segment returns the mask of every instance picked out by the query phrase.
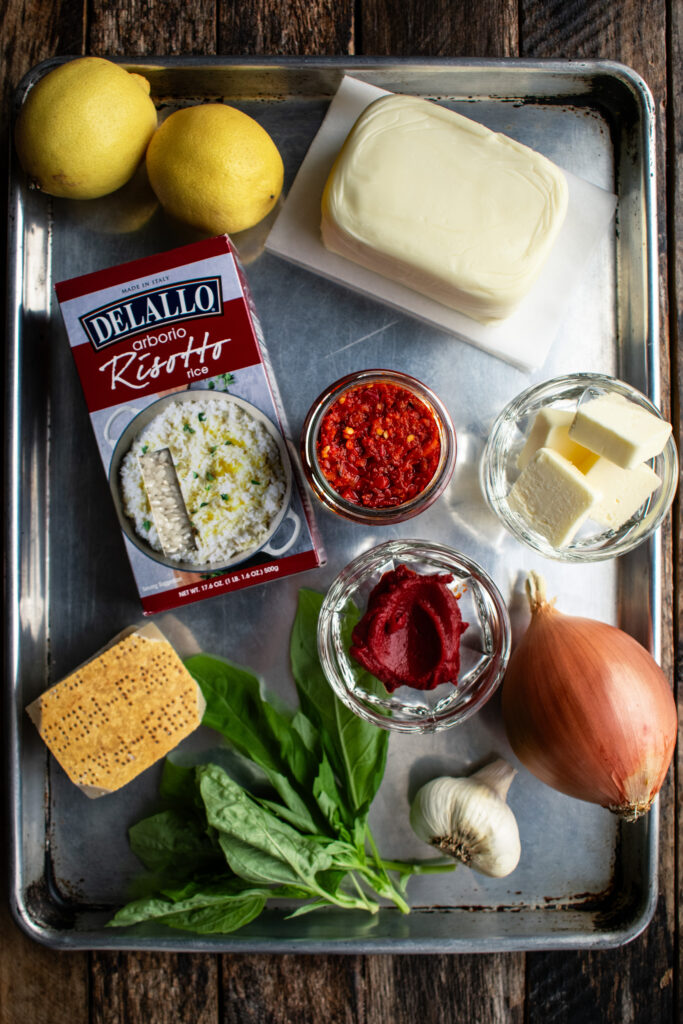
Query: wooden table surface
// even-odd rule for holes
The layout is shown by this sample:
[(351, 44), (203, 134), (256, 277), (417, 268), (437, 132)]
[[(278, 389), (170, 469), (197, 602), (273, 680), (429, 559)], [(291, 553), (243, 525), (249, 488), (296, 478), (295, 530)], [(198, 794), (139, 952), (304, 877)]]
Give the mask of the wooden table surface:
[[(264, 956), (53, 952), (32, 942), (12, 923), (4, 897), (0, 906), (0, 1024), (103, 1024), (109, 1022), (208, 1024), (291, 1024), (353, 1022), (509, 1024), (675, 1023), (681, 1020), (680, 900), (681, 888), (681, 811), (676, 796), (681, 760), (680, 752), (662, 792), (660, 891), (655, 917), (643, 936), (616, 951), (450, 956)], [(679, 419), (680, 335), (683, 325), (683, 179), (676, 164), (683, 155), (683, 3), (679, 0), (397, 0), (95, 0), (6, 0), (0, 26), (3, 131), (8, 128), (10, 96), (24, 74), (37, 62), (54, 55), (372, 55), (452, 57), (605, 58), (627, 63), (642, 75), (654, 93), (657, 116), (660, 298), (664, 395), (671, 394), (671, 415)], [(676, 570), (680, 519), (675, 505), (672, 528), (666, 528), (664, 667), (674, 682), (680, 616)]]

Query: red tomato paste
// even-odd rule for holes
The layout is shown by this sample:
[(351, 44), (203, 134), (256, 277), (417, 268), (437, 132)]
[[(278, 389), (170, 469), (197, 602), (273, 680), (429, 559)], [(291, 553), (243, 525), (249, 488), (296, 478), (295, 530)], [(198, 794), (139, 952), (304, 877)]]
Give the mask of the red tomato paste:
[(421, 575), (401, 564), (396, 569), (385, 573), (371, 593), (366, 612), (353, 630), (350, 654), (365, 668), (383, 683), (389, 692), (403, 685), (422, 690), (430, 690), (445, 682), (457, 682), (460, 664), (460, 638), (468, 624), (463, 622), (457, 599), (448, 586), (454, 578), (448, 573)]
[(409, 501), (423, 491), (433, 477), (439, 462), (441, 447), (438, 425), (431, 409), (409, 390), (393, 383), (383, 381), (348, 388), (331, 406), (322, 419), (317, 442), (317, 456), (321, 471), (333, 489), (343, 498), (356, 505), (374, 509), (397, 506)]

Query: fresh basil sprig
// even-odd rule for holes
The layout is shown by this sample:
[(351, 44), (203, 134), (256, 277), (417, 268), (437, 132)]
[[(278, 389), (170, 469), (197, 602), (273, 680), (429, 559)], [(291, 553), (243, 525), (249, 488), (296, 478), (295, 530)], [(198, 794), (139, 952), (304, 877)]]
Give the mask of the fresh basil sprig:
[(317, 654), (317, 623), (323, 597), (313, 591), (301, 590), (289, 654), (301, 708), (294, 713), (267, 700), (256, 675), (221, 658), (200, 654), (185, 662), (201, 688), (206, 702), (203, 724), (222, 734), (233, 750), (258, 770), (271, 789), (265, 796), (258, 785), (243, 787), (217, 763), (185, 767), (166, 760), (160, 790), (164, 808), (129, 829), (131, 847), (150, 874), (137, 888), (147, 893), (121, 908), (109, 923), (116, 928), (151, 921), (201, 934), (228, 934), (256, 919), (270, 899), (299, 901), (288, 916), (293, 917), (331, 906), (377, 913), (380, 896), (406, 914), (405, 885), (412, 874), (454, 869), (453, 861), (402, 862), (382, 860), (368, 826), (368, 811), (381, 782), (386, 762), (388, 733), (356, 717), (335, 696), (325, 678)]
[(322, 602), (321, 594), (308, 590), (301, 590), (292, 634), (290, 651), (292, 668), (302, 710), (316, 727), (324, 750), (328, 757), (336, 778), (340, 780), (342, 805), (346, 811), (346, 823), (351, 826), (366, 819), (370, 805), (381, 783), (385, 768), (389, 736), (388, 732), (362, 720), (337, 699), (325, 677), (319, 660), (317, 646), (317, 624)]

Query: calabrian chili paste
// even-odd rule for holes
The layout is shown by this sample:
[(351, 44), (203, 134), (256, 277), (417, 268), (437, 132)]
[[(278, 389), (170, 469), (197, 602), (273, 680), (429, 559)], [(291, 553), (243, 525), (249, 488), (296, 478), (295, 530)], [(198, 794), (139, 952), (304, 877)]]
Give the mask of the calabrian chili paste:
[(437, 420), (428, 405), (407, 389), (390, 382), (380, 381), (348, 388), (329, 408), (322, 419), (317, 442), (317, 456), (321, 471), (333, 489), (351, 503), (368, 508), (393, 507), (409, 501), (424, 490), (434, 475), (439, 463), (441, 444)]
[(448, 585), (454, 580), (451, 574), (443, 573), (421, 575), (401, 564), (394, 570), (385, 573), (371, 593), (366, 612), (353, 630), (350, 654), (366, 669), (383, 683), (389, 692), (403, 685), (422, 690), (430, 690), (445, 682), (457, 682), (460, 665), (460, 638), (468, 624), (463, 622), (457, 599)]

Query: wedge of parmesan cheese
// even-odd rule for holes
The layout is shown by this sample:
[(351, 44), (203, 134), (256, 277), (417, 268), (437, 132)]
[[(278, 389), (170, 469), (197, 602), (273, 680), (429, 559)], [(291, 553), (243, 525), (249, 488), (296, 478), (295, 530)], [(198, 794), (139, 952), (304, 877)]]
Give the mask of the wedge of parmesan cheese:
[(569, 189), (564, 172), (538, 152), (438, 104), (414, 96), (392, 95), (375, 100), (359, 117), (346, 140), (331, 171), (322, 198), (321, 238), (327, 249), (484, 323), (507, 318), (517, 307), (539, 276), (566, 216)]
[(89, 797), (95, 798), (118, 790), (168, 753), (200, 725), (205, 705), (201, 691), (172, 646), (155, 624), (150, 623), (139, 628), (131, 627), (113, 639), (108, 646), (28, 706), (26, 710), (49, 749), (73, 782)]

